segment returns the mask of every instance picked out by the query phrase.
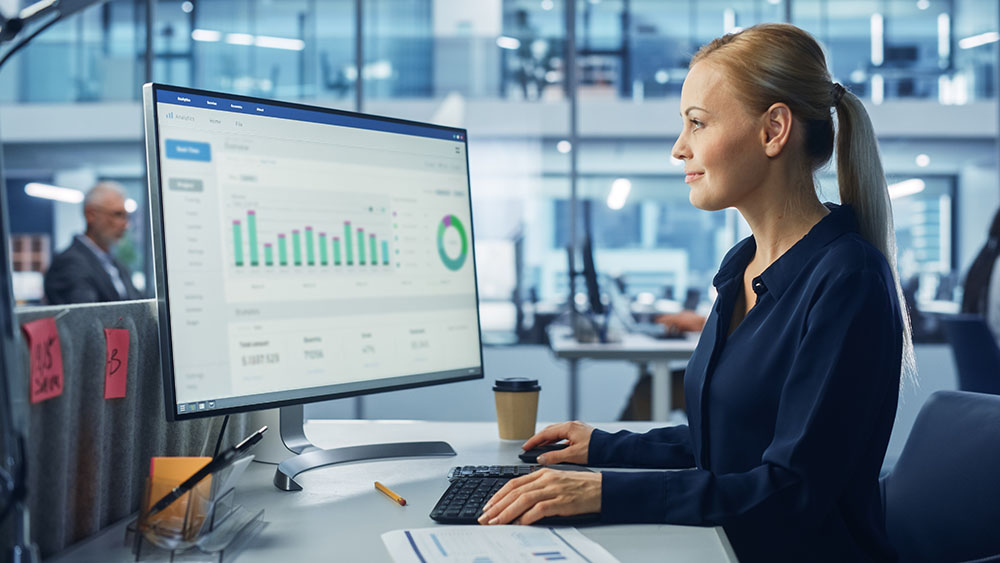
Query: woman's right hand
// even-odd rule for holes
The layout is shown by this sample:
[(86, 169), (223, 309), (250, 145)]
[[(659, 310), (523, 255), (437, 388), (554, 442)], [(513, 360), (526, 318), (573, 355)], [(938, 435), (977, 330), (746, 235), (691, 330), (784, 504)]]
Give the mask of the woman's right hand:
[(570, 445), (564, 449), (550, 452), (538, 457), (538, 464), (549, 465), (560, 463), (587, 464), (589, 452), (589, 443), (594, 427), (579, 421), (573, 421), (548, 426), (526, 441), (522, 446), (523, 451), (542, 445), (558, 442), (565, 439)]

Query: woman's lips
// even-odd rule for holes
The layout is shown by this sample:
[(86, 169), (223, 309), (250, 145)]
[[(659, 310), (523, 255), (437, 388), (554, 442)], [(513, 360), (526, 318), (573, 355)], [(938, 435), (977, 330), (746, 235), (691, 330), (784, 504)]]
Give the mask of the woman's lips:
[(688, 172), (685, 176), (685, 183), (689, 184), (701, 178), (705, 174), (702, 172)]

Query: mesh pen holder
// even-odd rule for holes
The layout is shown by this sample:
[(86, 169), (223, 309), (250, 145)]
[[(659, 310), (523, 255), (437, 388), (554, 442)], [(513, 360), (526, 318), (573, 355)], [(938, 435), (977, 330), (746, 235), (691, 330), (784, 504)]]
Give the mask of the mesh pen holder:
[[(224, 561), (227, 554), (266, 525), (263, 521), (263, 509), (253, 513), (235, 502), (236, 495), (234, 486), (240, 475), (253, 458), (252, 454), (211, 475), (159, 512), (150, 516), (149, 509), (162, 495), (157, 491), (170, 490), (174, 484), (156, 483), (151, 476), (147, 480), (138, 518), (126, 529), (126, 541), (131, 543), (136, 560), (158, 560), (168, 556), (171, 561), (180, 553), (195, 547), (202, 554), (196, 560)], [(188, 560), (190, 556), (186, 555), (181, 559)]]

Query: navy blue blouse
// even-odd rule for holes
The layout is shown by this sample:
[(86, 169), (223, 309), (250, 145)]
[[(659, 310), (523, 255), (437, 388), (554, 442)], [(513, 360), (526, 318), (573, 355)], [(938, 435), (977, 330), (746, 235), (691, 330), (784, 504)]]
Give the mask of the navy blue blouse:
[(880, 252), (860, 236), (851, 206), (827, 205), (831, 212), (752, 282), (757, 302), (731, 335), (728, 331), (746, 268), (757, 250), (753, 237), (741, 241), (727, 254), (713, 282), (719, 294), (685, 374), (685, 393), (690, 425), (657, 429), (643, 434), (595, 431), (590, 439), (590, 465), (692, 469), (650, 472), (604, 472), (602, 490), (602, 521), (609, 523), (644, 522), (723, 526), (738, 557), (744, 561), (883, 561), (896, 559), (886, 535), (878, 479), (895, 416), (901, 370), (902, 322), (895, 287), (888, 263)]

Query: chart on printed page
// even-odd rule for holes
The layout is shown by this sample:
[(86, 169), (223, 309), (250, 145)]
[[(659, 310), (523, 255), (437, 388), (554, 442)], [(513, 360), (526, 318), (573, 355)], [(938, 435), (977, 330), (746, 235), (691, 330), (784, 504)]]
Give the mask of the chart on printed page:
[(616, 559), (601, 546), (583, 535), (574, 528), (543, 528), (519, 526), (440, 526), (440, 527), (409, 530), (396, 530), (382, 535), (383, 542), (396, 563), (430, 563), (459, 561), (478, 563), (541, 563), (549, 561), (557, 561), (563, 563), (618, 563)]

